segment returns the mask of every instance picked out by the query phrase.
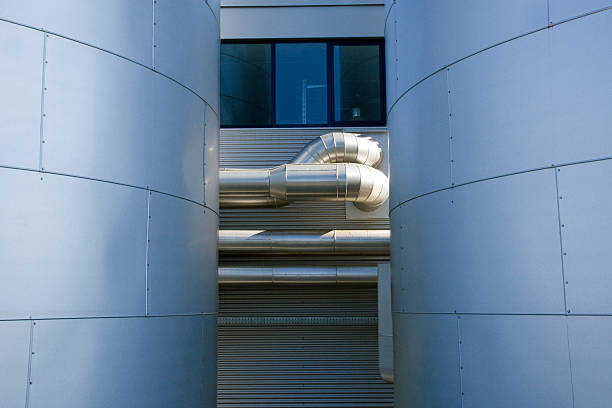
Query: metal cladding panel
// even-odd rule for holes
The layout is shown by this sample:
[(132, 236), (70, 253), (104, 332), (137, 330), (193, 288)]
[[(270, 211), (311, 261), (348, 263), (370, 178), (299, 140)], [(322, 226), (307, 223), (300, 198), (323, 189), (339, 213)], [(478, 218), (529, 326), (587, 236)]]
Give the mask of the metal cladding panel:
[(182, 7), (176, 7), (175, 0), (156, 0), (155, 11), (155, 45), (154, 66), (156, 70), (170, 77), (189, 88), (197, 94), (211, 106), (215, 112), (219, 112), (219, 60), (220, 56), (219, 33), (219, 27), (213, 12), (203, 0), (186, 0), (181, 3)]
[(510, 2), (502, 2), (486, 0), (474, 0), (467, 2), (457, 2), (453, 0), (409, 1), (403, 0), (395, 4), (399, 17), (397, 23), (399, 89), (400, 93), (434, 72), (459, 59), (513, 37), (547, 26), (547, 0), (518, 0)]
[(454, 190), (452, 245), (450, 256), (453, 263), (453, 273), (449, 283), (454, 287), (457, 297), (456, 311), (474, 313), (563, 313), (563, 281), (554, 170), (553, 169), (505, 177), (459, 187)]
[(608, 0), (582, 0), (578, 1), (572, 0), (549, 0), (549, 15), (550, 23), (556, 23), (567, 19), (585, 14), (608, 7), (612, 7), (612, 1)]
[(0, 280), (0, 318), (24, 318), (142, 315), (145, 307), (145, 275), (147, 195), (145, 191), (112, 184), (19, 170), (0, 169), (0, 185), (6, 197), (0, 203)]
[(569, 166), (558, 169), (560, 217), (562, 232), (566, 286), (567, 306), (571, 313), (588, 314), (612, 314), (612, 275), (609, 268), (612, 263), (612, 253), (610, 245), (610, 236), (612, 232), (612, 178), (612, 161), (606, 160), (591, 163)]
[(210, 359), (210, 351), (204, 346), (212, 343), (216, 329), (206, 322), (215, 320), (215, 316), (191, 316), (187, 317), (47, 320), (34, 322), (30, 395), (29, 406), (33, 408), (80, 407), (213, 407), (215, 394), (205, 392), (205, 384), (215, 381), (215, 364)]
[(0, 18), (6, 19), (71, 38), (104, 49), (148, 66), (151, 66), (152, 55), (153, 7), (151, 0), (99, 0), (82, 2), (82, 0), (55, 0), (51, 2), (44, 0), (3, 0), (0, 5)]
[(552, 110), (550, 102), (550, 69), (548, 55), (549, 35), (547, 31), (541, 31), (498, 46), (453, 65), (449, 71), (449, 97), (450, 119), (452, 136), (453, 182), (458, 184), (524, 170), (548, 166), (552, 163), (551, 150), (557, 136), (551, 132)]
[(459, 316), (461, 361), (462, 407), (468, 408), (511, 407), (539, 408), (544, 407), (573, 408), (571, 378), (566, 325), (564, 316)]
[(461, 241), (455, 242), (456, 237), (452, 235), (452, 193), (449, 189), (438, 193), (427, 195), (403, 204), (391, 213), (392, 234), (391, 247), (392, 293), (393, 311), (410, 312), (453, 312), (457, 305), (457, 296), (453, 276), (460, 272), (450, 256), (453, 245), (458, 245)]
[[(393, 385), (384, 383), (378, 374), (376, 314), (376, 285), (325, 286), (311, 285), (307, 287), (292, 285), (279, 285), (243, 286), (225, 285), (220, 288), (218, 355), (218, 407), (329, 407), (393, 407)], [(373, 323), (361, 324), (349, 323), (371, 318)], [(348, 319), (349, 324), (332, 323)], [(332, 324), (321, 324), (327, 321)]]
[(395, 367), (394, 386), (394, 392), (395, 407), (460, 408), (460, 365), (457, 317), (448, 315), (414, 315), (399, 313), (393, 313)]
[(610, 96), (612, 92), (612, 9), (562, 24), (551, 29), (550, 44), (551, 65), (555, 69), (551, 71), (553, 118), (551, 128), (554, 133), (556, 142), (554, 146), (554, 163), (564, 163), (612, 156), (612, 139), (611, 135), (612, 121), (612, 100)]
[(206, 2), (211, 9), (216, 18), (218, 23), (219, 23), (220, 17), (220, 6), (221, 0), (206, 0)]
[(291, 38), (337, 38), (384, 37), (384, 7), (380, 4), (343, 5), (331, 4), (327, 2), (302, 4), (302, 7), (287, 7), (287, 1), (272, 7), (222, 7), (221, 14), (221, 39)]
[(392, 265), (394, 310), (411, 312), (508, 313), (564, 313), (563, 281), (554, 171), (553, 169), (494, 179), (454, 188), (415, 199), (400, 206), (393, 213)]
[(147, 279), (147, 313), (151, 315), (212, 313), (217, 310), (217, 264), (216, 260), (217, 234), (217, 215), (199, 204), (152, 192), (150, 201), (148, 237), (149, 241)]
[(219, 119), (216, 113), (207, 105), (205, 115), (205, 138), (204, 147), (205, 151), (204, 158), (204, 175), (205, 197), (206, 206), (214, 211), (219, 211), (219, 123)]
[(397, 78), (398, 74), (397, 69), (397, 48), (396, 11), (395, 7), (392, 7), (386, 16), (385, 23), (385, 52), (386, 92), (386, 108), (388, 112), (399, 96), (397, 85)]
[(4, 408), (21, 407), (26, 406), (26, 391), (28, 379), (28, 369), (30, 337), (30, 327), (31, 323), (28, 321), (0, 321), (0, 367), (0, 407)]
[(42, 156), (42, 163), (45, 170), (106, 180), (159, 190), (203, 202), (204, 196), (203, 166), (205, 105), (199, 98), (175, 83), (147, 69), (102, 51), (51, 35), (47, 40), (47, 57), (45, 87), (45, 113), (43, 131), (44, 146)]
[(612, 316), (580, 316), (580, 317), (567, 317), (571, 361), (574, 402), (575, 408), (608, 408), (612, 399), (612, 369), (612, 354), (609, 349), (612, 342)]
[(390, 145), (391, 181), (393, 185), (402, 187), (391, 189), (391, 208), (394, 208), (401, 203), (416, 196), (450, 186), (451, 181), (450, 142), (446, 72), (442, 72), (430, 78), (418, 85), (409, 93), (401, 99), (389, 115), (389, 127), (399, 130), (389, 141)]
[(39, 163), (41, 106), (43, 51), (43, 34), (23, 27), (0, 21), (0, 54), (3, 62), (0, 66), (0, 165), (38, 169)]

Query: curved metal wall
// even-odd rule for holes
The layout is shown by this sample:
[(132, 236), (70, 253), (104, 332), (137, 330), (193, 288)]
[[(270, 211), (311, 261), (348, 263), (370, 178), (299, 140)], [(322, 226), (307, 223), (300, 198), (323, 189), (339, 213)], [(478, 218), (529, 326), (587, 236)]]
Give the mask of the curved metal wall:
[(395, 400), (398, 407), (605, 407), (612, 398), (612, 348), (612, 296), (612, 254), (609, 243), (612, 232), (612, 130), (612, 3), (608, 0), (572, 1), (568, 0), (472, 1), (435, 0), (425, 2), (398, 0), (387, 3), (386, 35), (391, 179), (392, 275), (395, 348)]
[(218, 6), (199, 0), (184, 1), (179, 5), (171, 0), (95, 1), (62, 0), (53, 2), (9, 0), (0, 4), (0, 188), (0, 345), (0, 406), (73, 407), (215, 406), (216, 390), (217, 233), (218, 221), (218, 87), (219, 45)]

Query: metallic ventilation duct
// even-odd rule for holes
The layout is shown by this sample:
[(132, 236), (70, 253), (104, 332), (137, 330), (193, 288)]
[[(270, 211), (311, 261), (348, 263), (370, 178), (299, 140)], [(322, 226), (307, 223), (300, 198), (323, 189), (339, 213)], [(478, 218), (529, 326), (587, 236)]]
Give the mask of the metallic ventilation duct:
[(305, 232), (304, 233), (277, 231), (240, 230), (219, 230), (219, 254), (249, 254), (260, 253), (282, 255), (377, 255), (389, 256), (390, 230), (336, 230), (321, 232)]
[(388, 179), (385, 174), (375, 168), (382, 162), (383, 154), (378, 142), (349, 133), (336, 132), (323, 135), (308, 145), (304, 149), (290, 164), (286, 164), (269, 169), (221, 169), (219, 174), (220, 192), (220, 206), (225, 208), (238, 207), (267, 206), (278, 207), (293, 201), (342, 201), (353, 202), (359, 208), (366, 211), (375, 209), (384, 203), (389, 196)]
[(357, 163), (376, 168), (379, 168), (383, 160), (383, 152), (379, 144), (376, 140), (360, 136), (354, 133), (332, 132), (320, 136), (307, 145), (291, 162), (295, 164), (306, 164), (347, 163)]
[(376, 283), (378, 274), (377, 267), (347, 266), (326, 267), (319, 266), (315, 267), (265, 267), (257, 268), (239, 267), (233, 268), (227, 267), (219, 268), (219, 284), (255, 284), (259, 283), (266, 284), (336, 284), (359, 283)]
[(241, 207), (249, 205), (270, 205), (277, 206), (293, 201), (344, 201), (353, 202), (362, 210), (372, 210), (385, 202), (389, 194), (387, 176), (379, 170), (362, 164), (346, 163), (336, 163), (334, 164), (287, 164), (268, 169), (258, 169), (238, 170), (224, 169), (220, 171), (220, 206), (225, 207)]

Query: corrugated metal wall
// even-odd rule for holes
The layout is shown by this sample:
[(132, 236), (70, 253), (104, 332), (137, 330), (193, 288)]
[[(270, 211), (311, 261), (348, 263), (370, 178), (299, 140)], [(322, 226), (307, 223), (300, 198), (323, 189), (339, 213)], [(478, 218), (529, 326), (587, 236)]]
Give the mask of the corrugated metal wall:
[(384, 383), (379, 377), (377, 355), (376, 286), (271, 286), (221, 286), (220, 291), (218, 361), (218, 407), (393, 407), (392, 385)]
[[(380, 380), (378, 369), (376, 286), (264, 286), (258, 285), (230, 286), (222, 285), (219, 292), (218, 384), (218, 407), (393, 407), (392, 386)], [(353, 128), (349, 129), (301, 128), (297, 129), (222, 129), (220, 140), (220, 167), (270, 167), (289, 162), (306, 144), (319, 135), (336, 130), (342, 130), (386, 137), (386, 128)], [(221, 209), (219, 229), (306, 230), (355, 229), (388, 229), (388, 218), (351, 218), (344, 203), (297, 203), (278, 209)], [(220, 257), (221, 266), (236, 265), (248, 266), (338, 264), (374, 264), (388, 262), (388, 257), (274, 257), (262, 255), (249, 257)]]

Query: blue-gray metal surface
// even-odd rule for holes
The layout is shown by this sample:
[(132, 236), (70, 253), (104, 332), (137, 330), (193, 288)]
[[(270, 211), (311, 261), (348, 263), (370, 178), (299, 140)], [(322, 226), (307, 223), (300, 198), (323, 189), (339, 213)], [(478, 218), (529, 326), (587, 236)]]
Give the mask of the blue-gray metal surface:
[(213, 110), (218, 113), (219, 93), (219, 58), (220, 48), (218, 23), (211, 9), (203, 0), (183, 0), (180, 7), (176, 7), (176, 2), (172, 0), (156, 0), (155, 10), (154, 65), (155, 69), (171, 77), (191, 89), (210, 105)]
[[(150, 70), (110, 54), (61, 38), (50, 36), (47, 40), (45, 91), (45, 114), (42, 133), (45, 143), (42, 150), (44, 170), (107, 180), (162, 191), (200, 202), (204, 201), (203, 167), (205, 104), (192, 93)], [(78, 110), (80, 114), (67, 121), (65, 117)]]
[[(612, 146), (610, 142), (612, 91), (612, 2), (597, 1), (472, 2), (468, 5), (441, 1), (421, 3), (400, 1), (390, 3), (386, 27), (389, 72), (397, 73), (388, 79), (392, 95), (389, 107), (391, 166), (391, 255), (395, 345), (396, 403), (401, 407), (422, 406), (556, 406), (599, 407), (609, 403), (612, 353), (609, 317), (612, 313), (609, 238), (612, 227), (609, 215)], [(447, 354), (449, 346), (437, 342), (427, 332), (399, 322), (408, 319), (432, 325), (443, 319), (456, 319), (456, 355)], [(402, 387), (402, 373), (416, 373), (433, 360), (446, 370), (455, 370), (460, 391), (448, 386), (448, 379), (428, 375), (415, 388)], [(405, 357), (416, 344), (426, 344), (413, 359)], [(423, 153), (409, 164), (402, 159)]]
[(217, 236), (206, 232), (217, 230), (217, 215), (210, 210), (194, 203), (173, 198), (163, 194), (152, 193), (149, 212), (150, 217), (147, 280), (148, 300), (147, 304), (148, 308), (147, 313), (153, 315), (192, 314), (209, 312), (217, 308), (217, 276), (204, 272), (203, 265), (216, 264), (217, 252), (211, 253), (209, 249), (217, 247)]
[(421, 407), (436, 408), (459, 407), (460, 399), (459, 353), (457, 317), (446, 315), (423, 315), (395, 313), (393, 318), (395, 374), (394, 379), (395, 401), (395, 407)]
[(214, 366), (215, 347), (204, 347), (209, 336), (215, 336), (214, 316), (188, 316), (184, 317), (147, 317), (112, 319), (73, 319), (37, 321), (33, 327), (32, 368), (29, 402), (30, 408), (81, 407), (196, 407), (211, 406), (211, 399), (203, 397), (210, 378), (205, 367)]
[(612, 257), (611, 237), (612, 233), (612, 193), (612, 161), (607, 160), (564, 167), (558, 170), (559, 197), (560, 219), (562, 224), (563, 256), (565, 271), (567, 309), (579, 314), (609, 314), (612, 310), (612, 298), (610, 290), (612, 286), (612, 274), (610, 268)]
[[(204, 190), (216, 197), (218, 118), (207, 105), (215, 105), (218, 82), (218, 25), (208, 4), (200, 1), (155, 11), (159, 2), (149, 1), (86, 3), (64, 0), (52, 3), (4, 1), (0, 6), (0, 50), (4, 56), (0, 74), (0, 184), (4, 196), (0, 202), (0, 356), (0, 406), (180, 406), (214, 406), (216, 394), (217, 198), (205, 201)], [(203, 63), (193, 69), (203, 71), (199, 86), (216, 92), (200, 93), (184, 77), (154, 71), (154, 14), (175, 33), (164, 40), (165, 46), (197, 31), (203, 35), (192, 42), (188, 53)], [(185, 20), (183, 12), (206, 18)], [(179, 50), (186, 42), (172, 45)]]
[(550, 23), (557, 23), (572, 18), (597, 11), (605, 8), (612, 7), (612, 2), (609, 0), (582, 0), (578, 1), (572, 0), (549, 0), (549, 19)]
[(152, 38), (153, 2), (149, 0), (131, 0), (127, 3), (123, 0), (90, 0), (86, 2), (79, 0), (55, 0), (51, 2), (44, 0), (3, 0), (0, 5), (0, 18), (37, 29), (67, 37), (112, 52), (139, 63), (150, 67), (152, 58)]
[(573, 408), (566, 324), (563, 316), (457, 316), (459, 324), (461, 359), (460, 363), (462, 394), (462, 407), (468, 408), (479, 407), (488, 407), (511, 408), (515, 407), (536, 408), (546, 407)]
[(610, 345), (612, 341), (612, 316), (581, 316), (579, 317), (569, 317), (567, 320), (572, 371), (572, 381), (574, 385), (574, 406), (578, 408), (608, 408), (612, 399), (612, 373), (610, 367), (612, 367), (612, 353), (610, 353)]
[(11, 166), (38, 169), (39, 165), (40, 124), (42, 75), (43, 33), (32, 30), (27, 30), (11, 24), (0, 22), (0, 53), (3, 61), (0, 65), (0, 95), (11, 95), (10, 99), (6, 97), (0, 98), (0, 163)]
[[(396, 163), (403, 162), (405, 167), (405, 171), (393, 173), (394, 182), (406, 187), (399, 189), (390, 189), (390, 202), (391, 208), (410, 198), (449, 186), (451, 177), (450, 168), (449, 129), (448, 104), (446, 73), (442, 72), (435, 75), (431, 78), (418, 86), (399, 101), (396, 109), (400, 110), (402, 115), (389, 115), (389, 127), (400, 129), (401, 135), (394, 141), (394, 148), (389, 150), (389, 160)], [(419, 135), (428, 135), (425, 140)]]
[(29, 171), (0, 168), (0, 183), (5, 198), (0, 201), (0, 246), (1, 250), (0, 265), (0, 319), (143, 315), (145, 302), (145, 278), (147, 215), (147, 191), (112, 184)]
[(26, 392), (28, 380), (28, 376), (30, 352), (30, 332), (31, 322), (27, 321), (0, 322), (0, 325), (0, 406), (4, 408), (17, 407), (24, 407), (26, 403)]

